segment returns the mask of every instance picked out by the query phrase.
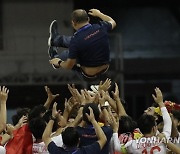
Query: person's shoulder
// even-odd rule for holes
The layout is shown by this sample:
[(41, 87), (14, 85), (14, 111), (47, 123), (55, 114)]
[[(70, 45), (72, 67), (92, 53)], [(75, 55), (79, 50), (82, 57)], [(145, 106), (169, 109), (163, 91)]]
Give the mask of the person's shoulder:
[(107, 131), (112, 132), (113, 131), (111, 127), (109, 126), (105, 126), (101, 127), (103, 131)]
[(78, 152), (79, 150), (79, 153), (84, 153), (89, 154), (96, 153), (100, 153), (101, 151), (101, 149), (99, 144), (97, 141), (92, 144), (85, 146), (81, 146), (83, 147), (79, 148)]
[(60, 153), (64, 152), (64, 149), (62, 147), (58, 147), (52, 140), (48, 145), (48, 151), (51, 153), (59, 153), (62, 152)]

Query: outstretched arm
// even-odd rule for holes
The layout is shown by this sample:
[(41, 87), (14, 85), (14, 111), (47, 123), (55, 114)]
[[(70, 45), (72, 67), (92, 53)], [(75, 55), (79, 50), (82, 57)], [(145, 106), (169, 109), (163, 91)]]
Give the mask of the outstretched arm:
[(123, 106), (119, 96), (119, 89), (117, 83), (115, 83), (115, 92), (112, 91), (113, 96), (116, 102), (117, 106), (118, 113), (119, 117), (123, 116), (127, 116), (127, 114)]
[(171, 134), (171, 130), (172, 122), (168, 112), (163, 102), (163, 97), (162, 93), (160, 89), (156, 87), (155, 89), (156, 97), (153, 93), (152, 95), (154, 99), (154, 100), (159, 106), (161, 110), (164, 123), (163, 132), (165, 134), (166, 138), (169, 138)]
[(0, 106), (1, 104), (0, 109), (0, 133), (6, 128), (7, 114), (6, 108), (6, 104), (8, 96), (9, 91), (5, 86), (1, 87), (0, 85)]
[(95, 16), (100, 18), (104, 21), (106, 21), (110, 23), (111, 23), (112, 27), (112, 29), (114, 29), (116, 25), (116, 22), (109, 16), (102, 13), (97, 9), (90, 9), (88, 13), (90, 15)]
[(94, 127), (96, 134), (98, 138), (98, 141), (97, 142), (99, 143), (101, 150), (105, 144), (107, 140), (107, 139), (103, 131), (97, 122), (94, 117), (94, 115), (93, 111), (91, 107), (89, 107), (90, 113), (90, 114), (89, 116), (86, 112), (86, 115), (88, 119), (92, 124)]
[(46, 86), (44, 87), (48, 97), (45, 103), (44, 104), (45, 108), (48, 109), (49, 109), (50, 106), (54, 99), (59, 96), (59, 94), (55, 94), (55, 96), (51, 91), (48, 86)]
[(69, 58), (65, 61), (63, 61), (59, 58), (54, 58), (50, 60), (49, 59), (50, 64), (52, 64), (59, 68), (70, 69), (74, 68), (73, 67), (76, 63), (76, 59), (71, 59)]
[(52, 112), (52, 116), (47, 125), (45, 129), (43, 134), (42, 139), (46, 146), (48, 147), (49, 143), (52, 141), (50, 137), (50, 135), (51, 135), (54, 122), (54, 121), (58, 115), (57, 108), (56, 110), (57, 105), (56, 101), (53, 106)]

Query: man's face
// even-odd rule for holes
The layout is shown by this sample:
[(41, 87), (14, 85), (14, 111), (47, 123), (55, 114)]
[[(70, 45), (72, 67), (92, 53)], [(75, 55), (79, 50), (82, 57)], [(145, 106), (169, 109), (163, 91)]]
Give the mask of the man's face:
[(148, 107), (145, 111), (144, 109), (144, 113), (146, 113), (148, 115), (153, 115), (154, 117), (155, 109), (154, 107)]

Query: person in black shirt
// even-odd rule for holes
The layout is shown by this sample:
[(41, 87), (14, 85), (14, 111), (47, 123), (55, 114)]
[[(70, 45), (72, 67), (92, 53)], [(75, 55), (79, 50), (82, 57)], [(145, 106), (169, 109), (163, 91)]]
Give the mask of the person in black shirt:
[(54, 120), (57, 117), (58, 113), (56, 109), (57, 103), (54, 103), (53, 108), (52, 114), (52, 118), (51, 119), (47, 125), (42, 138), (44, 142), (47, 147), (49, 152), (52, 154), (58, 154), (56, 153), (65, 154), (99, 154), (101, 150), (104, 146), (107, 140), (107, 139), (103, 131), (95, 119), (94, 115), (93, 110), (90, 106), (88, 109), (89, 109), (89, 114), (86, 114), (87, 118), (92, 124), (95, 130), (98, 140), (95, 142), (89, 145), (78, 148), (78, 146), (80, 138), (78, 133), (76, 129), (72, 127), (67, 127), (62, 134), (62, 138), (64, 145), (63, 147), (57, 147), (53, 141), (51, 140), (50, 136), (52, 132), (52, 128), (53, 126)]
[[(110, 57), (110, 51), (108, 35), (108, 31), (112, 30), (116, 26), (116, 22), (109, 16), (102, 13), (96, 9), (90, 9), (88, 13), (85, 10), (79, 9), (72, 12), (72, 26), (76, 31), (73, 36), (69, 36), (59, 35), (58, 30), (57, 21), (55, 20), (51, 23), (50, 28), (50, 36), (48, 42), (49, 48), (48, 52), (51, 59), (49, 64), (52, 64), (54, 68), (59, 68), (70, 69), (75, 70), (82, 73), (85, 77), (90, 78), (94, 78), (98, 75), (107, 71), (109, 67)], [(98, 24), (90, 24), (88, 14), (92, 16), (99, 17), (102, 21)], [(64, 51), (59, 54), (57, 52), (58, 47), (64, 47), (68, 48), (68, 51)]]

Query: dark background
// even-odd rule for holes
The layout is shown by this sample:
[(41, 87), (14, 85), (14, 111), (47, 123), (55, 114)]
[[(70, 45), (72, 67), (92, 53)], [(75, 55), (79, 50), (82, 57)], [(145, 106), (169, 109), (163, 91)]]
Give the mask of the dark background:
[[(22, 3), (28, 5), (44, 3), (51, 5), (51, 3), (72, 3), (72, 10), (81, 8), (87, 10), (87, 11), (92, 8), (96, 8), (100, 10), (104, 13), (111, 16), (117, 23), (117, 27), (110, 33), (110, 38), (112, 53), (112, 57), (111, 66), (107, 76), (112, 79), (113, 83), (117, 82), (120, 87), (121, 97), (124, 98), (128, 106), (128, 113), (136, 119), (140, 116), (145, 108), (151, 105), (153, 101), (151, 95), (157, 85), (163, 92), (165, 98), (174, 101), (178, 103), (180, 96), (180, 73), (179, 69), (180, 65), (180, 3), (174, 0), (168, 1), (157, 1), (153, 0), (149, 1), (135, 0), (108, 0), (104, 1), (84, 0), (78, 0), (74, 1), (68, 0), (50, 0), (52, 1), (44, 0), (28, 0), (25, 2), (21, 0), (14, 1), (10, 0), (6, 1), (1, 1), (0, 13), (2, 17), (0, 21), (0, 48), (5, 51), (4, 42), (3, 38), (6, 39), (4, 32), (5, 25), (6, 19), (3, 18), (3, 11), (6, 4), (16, 5)], [(21, 69), (22, 64), (21, 61), (17, 64), (19, 69), (11, 73), (5, 75), (2, 72), (0, 80), (1, 85), (7, 85), (10, 91), (7, 107), (10, 109), (14, 109), (18, 107), (32, 107), (40, 103), (44, 103), (47, 97), (44, 89), (44, 85), (48, 85), (51, 89), (53, 93), (60, 93), (60, 98), (57, 100), (60, 108), (63, 108), (64, 97), (70, 97), (66, 83), (76, 83), (79, 88), (89, 88), (90, 84), (95, 84), (98, 82), (90, 83), (85, 83), (78, 79), (75, 75), (68, 72), (64, 72), (58, 71), (46, 74), (39, 71), (31, 73), (31, 71), (24, 73)], [(69, 19), (63, 21), (64, 26), (68, 29), (72, 29)], [(48, 24), (53, 18), (48, 10), (46, 10), (47, 20)], [(38, 32), (42, 27), (37, 22), (32, 23), (32, 24)], [(29, 80), (34, 74), (39, 75), (38, 80), (29, 82)], [(8, 62), (8, 56), (1, 52), (1, 58), (5, 57)], [(47, 39), (48, 37), (48, 32), (41, 36)], [(58, 10), (56, 15), (64, 13), (62, 10)], [(91, 23), (95, 22), (98, 20), (91, 17)], [(37, 18), (40, 10), (31, 10), (36, 12)], [(26, 20), (20, 24), (29, 25)], [(41, 22), (45, 22), (46, 18), (43, 18), (43, 21), (39, 20)], [(2, 64), (4, 68), (8, 64)], [(70, 15), (69, 9), (66, 13)], [(33, 58), (29, 58), (33, 63)], [(9, 69), (1, 70), (5, 72)], [(49, 25), (45, 25), (48, 29)], [(36, 33), (32, 36), (36, 37)], [(114, 86), (110, 89), (113, 90)], [(25, 48), (21, 50), (27, 50)], [(33, 56), (36, 55), (36, 51)], [(58, 75), (60, 76), (58, 80)]]

